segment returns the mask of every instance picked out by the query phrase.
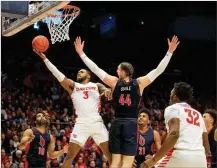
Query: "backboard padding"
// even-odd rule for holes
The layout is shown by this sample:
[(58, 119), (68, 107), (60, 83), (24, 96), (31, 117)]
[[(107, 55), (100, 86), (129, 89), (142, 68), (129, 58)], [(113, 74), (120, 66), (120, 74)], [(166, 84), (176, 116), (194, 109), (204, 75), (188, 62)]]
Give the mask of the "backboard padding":
[(30, 16), (25, 17), (21, 19), (19, 19), (12, 24), (14, 25), (12, 25), (6, 30), (3, 29), (2, 31), (3, 31), (2, 35), (5, 36), (11, 36), (17, 33), (31, 25), (41, 20), (47, 16), (47, 14), (49, 14), (62, 8), (67, 5), (70, 1), (58, 1), (54, 2), (50, 5), (40, 10), (36, 13)]
[(4, 17), (17, 18), (21, 18), (27, 16), (28, 16), (29, 2), (30, 1), (1, 1), (1, 16)]

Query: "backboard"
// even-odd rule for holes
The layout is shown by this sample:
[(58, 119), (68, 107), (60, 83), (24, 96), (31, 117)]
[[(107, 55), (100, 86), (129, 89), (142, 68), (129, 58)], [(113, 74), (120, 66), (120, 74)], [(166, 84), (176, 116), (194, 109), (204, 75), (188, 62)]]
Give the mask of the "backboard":
[(4, 17), (17, 18), (21, 18), (27, 16), (28, 16), (29, 2), (27, 1), (1, 1), (1, 16)]
[[(1, 12), (2, 16), (2, 35), (5, 36), (11, 36), (21, 31), (31, 25), (43, 19), (49, 14), (60, 9), (68, 4), (71, 1), (36, 1), (30, 4), (29, 1), (3, 1), (1, 2), (2, 10)], [(22, 4), (22, 9), (21, 7)]]

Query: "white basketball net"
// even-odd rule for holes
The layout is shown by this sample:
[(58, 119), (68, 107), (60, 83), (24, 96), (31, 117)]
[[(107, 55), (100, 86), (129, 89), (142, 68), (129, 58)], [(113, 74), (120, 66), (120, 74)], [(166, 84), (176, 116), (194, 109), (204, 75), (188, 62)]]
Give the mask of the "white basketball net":
[(69, 9), (68, 8), (64, 8), (62, 14), (50, 14), (45, 18), (45, 22), (46, 22), (51, 36), (51, 40), (52, 44), (56, 43), (57, 42), (61, 42), (66, 40), (70, 40), (69, 33), (69, 28), (74, 19), (80, 14), (80, 9), (76, 7), (73, 7)]

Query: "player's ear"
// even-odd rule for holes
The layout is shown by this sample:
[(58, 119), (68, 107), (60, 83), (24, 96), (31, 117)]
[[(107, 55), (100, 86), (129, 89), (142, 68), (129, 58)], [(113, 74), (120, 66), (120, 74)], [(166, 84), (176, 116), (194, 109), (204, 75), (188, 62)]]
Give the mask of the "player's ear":
[(178, 97), (174, 94), (172, 97), (172, 98), (174, 102), (178, 102)]
[(91, 76), (89, 75), (88, 74), (88, 79), (91, 80)]

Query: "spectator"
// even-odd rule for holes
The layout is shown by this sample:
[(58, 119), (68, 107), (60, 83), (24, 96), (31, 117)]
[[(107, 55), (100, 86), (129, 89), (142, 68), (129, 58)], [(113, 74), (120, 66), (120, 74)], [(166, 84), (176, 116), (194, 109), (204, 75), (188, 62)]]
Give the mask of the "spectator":
[(4, 149), (1, 149), (1, 161), (4, 165), (8, 160), (8, 155), (7, 157), (6, 153)]
[(84, 162), (82, 157), (79, 157), (78, 160), (77, 164), (78, 162), (78, 168), (87, 168), (87, 166)]
[(96, 168), (96, 164), (94, 160), (92, 160), (92, 162), (91, 160), (88, 168)]
[[(54, 82), (45, 82), (36, 80), (37, 84), (30, 90), (25, 87), (19, 85), (19, 86), (13, 84), (13, 89), (3, 88), (1, 93), (2, 97), (2, 109), (1, 114), (4, 120), (2, 120), (1, 147), (2, 147), (1, 156), (2, 166), (7, 167), (8, 165), (13, 168), (22, 167), (28, 168), (28, 164), (26, 161), (26, 151), (16, 151), (17, 146), (20, 142), (20, 138), (25, 130), (35, 125), (31, 121), (31, 119), (37, 111), (44, 109), (48, 111), (52, 121), (50, 127), (49, 132), (53, 135), (56, 140), (55, 150), (57, 151), (61, 150), (63, 145), (69, 143), (70, 133), (72, 132), (74, 125), (76, 116), (72, 115), (73, 110), (70, 96), (66, 96), (61, 87)], [(142, 104), (146, 107), (150, 107), (152, 110), (151, 118), (152, 122), (151, 123), (152, 127), (158, 130), (163, 140), (166, 135), (165, 126), (163, 117), (164, 113), (164, 109), (168, 104), (168, 97), (169, 93), (164, 90), (167, 86), (165, 81), (165, 86), (154, 86), (154, 89), (147, 89), (144, 95)], [(79, 168), (83, 167), (86, 168), (99, 167), (108, 168), (107, 160), (91, 137), (89, 137), (86, 143), (80, 151), (76, 158), (73, 162), (73, 166)], [(102, 110), (101, 114), (106, 126), (109, 128), (113, 119), (114, 113), (115, 113), (110, 102), (102, 99)], [(213, 100), (209, 101), (204, 101), (203, 97), (195, 99), (195, 108), (201, 111), (207, 107), (214, 106), (215, 108), (215, 97), (209, 96)], [(64, 155), (60, 159), (48, 160), (46, 166), (51, 168), (60, 166), (66, 156)], [(42, 89), (38, 88), (42, 86)]]
[(18, 148), (16, 147), (20, 144), (19, 139), (17, 135), (14, 135), (13, 139), (14, 141), (14, 148)]

